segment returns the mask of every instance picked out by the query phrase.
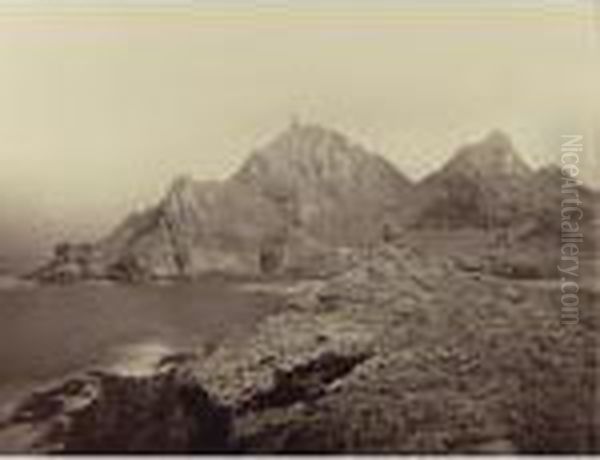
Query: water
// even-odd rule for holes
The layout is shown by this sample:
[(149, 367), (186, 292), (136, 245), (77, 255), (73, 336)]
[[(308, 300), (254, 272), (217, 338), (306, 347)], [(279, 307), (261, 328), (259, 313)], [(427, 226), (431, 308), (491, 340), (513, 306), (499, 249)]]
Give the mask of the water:
[(276, 298), (239, 291), (234, 284), (212, 281), (198, 284), (150, 285), (144, 286), (88, 285), (28, 287), (24, 286), (0, 290), (0, 405), (31, 386), (87, 367), (132, 352), (163, 352), (170, 349), (182, 349), (219, 341), (227, 335), (247, 331), (275, 307)]

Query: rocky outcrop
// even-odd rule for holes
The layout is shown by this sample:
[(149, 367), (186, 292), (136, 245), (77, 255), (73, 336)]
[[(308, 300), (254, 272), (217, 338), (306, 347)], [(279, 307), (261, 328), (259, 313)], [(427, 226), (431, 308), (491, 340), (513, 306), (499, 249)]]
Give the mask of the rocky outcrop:
[[(296, 351), (305, 337), (314, 356), (326, 357), (315, 352), (321, 347), (307, 338), (328, 327), (353, 328), (367, 343), (367, 356), (342, 377), (321, 384), (307, 397), (281, 404), (260, 405), (261, 410), (246, 412), (236, 419), (236, 432), (245, 451), (258, 452), (417, 453), (464, 452), (589, 452), (593, 449), (595, 368), (589, 359), (595, 356), (593, 310), (597, 305), (588, 291), (581, 299), (588, 309), (578, 326), (567, 328), (555, 319), (559, 298), (551, 289), (520, 284), (460, 271), (445, 272), (448, 260), (423, 260), (407, 251), (393, 249), (380, 251), (354, 271), (327, 283), (294, 313), (287, 313), (278, 319), (290, 327), (261, 329), (254, 339), (239, 346), (235, 360), (222, 353), (215, 357), (235, 368), (227, 376), (243, 375), (244, 365), (263, 362), (264, 369), (277, 369), (281, 364), (303, 354)], [(288, 358), (269, 358), (266, 345), (263, 360), (255, 356), (258, 344), (278, 343), (285, 335), (294, 345)], [(217, 394), (235, 395), (231, 401), (253, 400), (252, 384), (247, 390), (231, 391), (226, 382), (236, 381), (232, 376), (222, 380), (225, 389), (205, 383)], [(256, 382), (267, 382), (260, 395), (271, 389), (277, 395), (277, 379), (256, 377)], [(298, 334), (296, 325), (305, 323), (312, 335)], [(380, 294), (376, 296), (369, 289), (375, 281)], [(334, 293), (339, 300), (332, 304), (329, 300)], [(356, 286), (348, 295), (347, 286)], [(396, 285), (405, 282), (404, 290)], [(322, 338), (323, 345), (332, 339)], [(360, 280), (371, 275), (367, 283)]]
[(127, 453), (224, 453), (232, 450), (231, 415), (229, 411), (212, 400), (201, 387), (180, 372), (158, 372), (154, 375), (137, 377), (99, 372), (91, 372), (78, 377), (74, 377), (57, 386), (34, 393), (18, 406), (11, 416), (0, 425), (0, 441), (4, 450), (7, 445), (15, 452), (66, 453), (90, 454)]
[(592, 451), (594, 429), (595, 369), (590, 358), (594, 356), (594, 300), (590, 292), (582, 293), (582, 303), (587, 309), (578, 326), (567, 328), (556, 319), (559, 298), (551, 288), (509, 282), (482, 273), (456, 270), (451, 259), (388, 244), (366, 255), (352, 270), (319, 284), (306, 285), (306, 292), (295, 292), (284, 312), (268, 319), (248, 341), (227, 344), (195, 369), (197, 377), (206, 390), (236, 409), (235, 430), (240, 450), (257, 453), (350, 453), (533, 452)]
[(29, 277), (38, 280), (52, 282), (70, 282), (85, 279), (101, 278), (105, 276), (105, 272), (101, 256), (97, 248), (90, 244), (74, 244), (66, 243), (60, 243), (55, 246), (53, 259), (46, 265), (32, 273)]
[[(578, 244), (581, 259), (593, 259), (597, 242), (594, 236), (594, 222), (596, 217), (598, 198), (592, 191), (584, 185), (577, 187), (576, 196), (563, 187), (565, 179), (558, 166), (549, 166), (539, 170), (530, 176), (528, 184), (513, 205), (517, 211), (510, 225), (498, 235), (503, 238), (499, 241), (502, 251), (496, 250), (490, 269), (498, 275), (519, 278), (555, 278), (560, 276), (557, 267), (560, 263), (561, 251), (562, 221), (561, 214), (563, 206), (577, 206), (581, 211), (581, 218), (576, 214), (574, 223), (579, 229), (578, 233), (583, 236)], [(576, 203), (567, 204), (574, 199), (580, 200)]]
[(145, 212), (133, 214), (109, 236), (93, 245), (58, 247), (53, 261), (33, 275), (42, 280), (68, 280), (95, 276), (129, 280), (158, 277), (191, 277), (213, 272), (245, 275), (272, 274), (287, 270), (301, 271), (307, 268), (325, 270), (328, 264), (336, 265), (339, 258), (337, 250), (378, 240), (390, 209), (395, 208), (409, 185), (407, 180), (382, 158), (351, 142), (341, 134), (315, 125), (294, 125), (269, 144), (254, 152), (237, 173), (223, 182), (201, 182), (185, 177), (176, 180), (159, 204)]

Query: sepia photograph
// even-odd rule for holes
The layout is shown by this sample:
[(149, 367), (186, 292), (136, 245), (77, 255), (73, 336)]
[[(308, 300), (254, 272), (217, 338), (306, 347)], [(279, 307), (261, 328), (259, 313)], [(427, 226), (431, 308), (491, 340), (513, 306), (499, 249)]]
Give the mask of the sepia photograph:
[(0, 455), (457, 455), (600, 454), (600, 143), (600, 0), (0, 0)]

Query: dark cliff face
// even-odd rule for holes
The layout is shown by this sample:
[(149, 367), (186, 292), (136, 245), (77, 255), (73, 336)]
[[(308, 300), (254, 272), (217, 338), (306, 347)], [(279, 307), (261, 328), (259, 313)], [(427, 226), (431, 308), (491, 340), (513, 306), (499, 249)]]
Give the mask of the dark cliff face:
[[(249, 275), (276, 272), (301, 265), (330, 252), (332, 248), (360, 245), (379, 238), (387, 215), (397, 206), (410, 183), (385, 160), (352, 143), (341, 134), (315, 125), (293, 125), (266, 146), (254, 152), (237, 173), (223, 182), (201, 182), (185, 177), (177, 179), (158, 205), (144, 212), (131, 215), (114, 232), (94, 246), (94, 275), (133, 280), (146, 277), (190, 277), (212, 272)], [(73, 278), (89, 276), (88, 261), (81, 265), (70, 257), (66, 274), (64, 263), (56, 259), (40, 273), (42, 278)]]

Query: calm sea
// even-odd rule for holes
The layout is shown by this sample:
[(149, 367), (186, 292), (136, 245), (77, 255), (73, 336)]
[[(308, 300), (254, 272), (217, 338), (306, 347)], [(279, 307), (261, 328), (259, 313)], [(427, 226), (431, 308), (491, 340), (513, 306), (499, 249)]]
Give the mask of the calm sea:
[(231, 283), (216, 281), (194, 284), (150, 285), (129, 286), (115, 285), (83, 285), (4, 288), (0, 290), (0, 406), (38, 383), (57, 378), (97, 363), (104, 363), (132, 350), (183, 349), (199, 345), (214, 344), (227, 335), (244, 333), (275, 308), (276, 298), (244, 292)]

